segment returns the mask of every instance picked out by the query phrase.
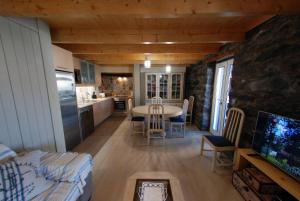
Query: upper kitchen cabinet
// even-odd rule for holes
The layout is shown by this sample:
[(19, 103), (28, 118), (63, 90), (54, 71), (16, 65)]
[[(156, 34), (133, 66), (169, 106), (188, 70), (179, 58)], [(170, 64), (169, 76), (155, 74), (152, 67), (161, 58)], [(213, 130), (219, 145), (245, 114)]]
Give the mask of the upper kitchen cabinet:
[(80, 64), (81, 76), (81, 80), (82, 84), (95, 84), (95, 65), (87, 62), (88, 61), (81, 60)]
[(89, 64), (89, 78), (90, 84), (95, 84), (95, 65), (90, 63)]
[(69, 51), (59, 47), (55, 45), (52, 45), (53, 52), (53, 56), (55, 69), (60, 70), (71, 72), (74, 72), (74, 68), (72, 52)]

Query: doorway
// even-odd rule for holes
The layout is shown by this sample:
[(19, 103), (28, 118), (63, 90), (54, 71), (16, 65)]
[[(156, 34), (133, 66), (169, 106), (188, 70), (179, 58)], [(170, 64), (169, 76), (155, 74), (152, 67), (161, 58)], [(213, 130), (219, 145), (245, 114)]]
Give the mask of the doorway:
[(223, 61), (216, 64), (214, 87), (214, 91), (212, 105), (211, 121), (210, 126), (210, 132), (215, 135), (222, 135), (222, 131), (225, 125), (226, 119), (226, 114), (228, 106), (229, 100), (229, 92), (230, 88), (231, 74), (233, 66), (233, 59), (228, 59), (230, 60)]

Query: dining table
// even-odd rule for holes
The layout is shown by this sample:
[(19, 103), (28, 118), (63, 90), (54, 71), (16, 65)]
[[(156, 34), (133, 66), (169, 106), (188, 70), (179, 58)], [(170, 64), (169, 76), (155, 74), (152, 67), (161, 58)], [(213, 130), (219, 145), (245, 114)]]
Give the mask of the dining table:
[[(165, 118), (174, 117), (181, 115), (183, 111), (182, 112), (182, 108), (175, 106), (167, 105), (163, 105), (164, 109), (164, 114)], [(137, 106), (132, 109), (133, 114), (139, 116), (146, 116), (148, 115), (148, 111), (149, 105), (143, 105), (141, 106)], [(159, 112), (162, 113), (162, 111)]]

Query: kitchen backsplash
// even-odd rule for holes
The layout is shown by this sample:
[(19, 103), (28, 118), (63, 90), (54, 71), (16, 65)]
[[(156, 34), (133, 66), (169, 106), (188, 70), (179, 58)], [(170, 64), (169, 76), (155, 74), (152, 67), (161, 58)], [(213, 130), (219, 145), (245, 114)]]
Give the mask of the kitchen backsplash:
[(110, 93), (113, 95), (132, 95), (133, 89), (133, 77), (123, 77), (106, 75), (102, 75), (102, 81), (101, 90), (105, 93)]
[(91, 98), (92, 95), (95, 90), (95, 87), (93, 86), (82, 86), (78, 87), (78, 85), (76, 88), (77, 102), (82, 102), (83, 98), (86, 99)]

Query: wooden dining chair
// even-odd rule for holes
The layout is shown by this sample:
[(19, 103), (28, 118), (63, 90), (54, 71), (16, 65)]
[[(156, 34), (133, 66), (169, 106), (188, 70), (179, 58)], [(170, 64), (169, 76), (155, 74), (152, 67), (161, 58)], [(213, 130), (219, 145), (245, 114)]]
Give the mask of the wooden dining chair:
[[(143, 116), (134, 116), (132, 112), (133, 104), (132, 105), (132, 100), (130, 97), (128, 100), (128, 116), (131, 122), (132, 130), (133, 133), (143, 133), (141, 134), (145, 135), (145, 117)], [(135, 129), (135, 124), (140, 124), (142, 127), (142, 131), (139, 131)]]
[(190, 96), (189, 98), (189, 102), (187, 114), (187, 118), (190, 125), (192, 125), (192, 120), (193, 110), (194, 100), (194, 96)]
[[(236, 150), (238, 147), (241, 133), (244, 121), (245, 116), (244, 112), (240, 109), (236, 108), (230, 108), (228, 112), (228, 118), (227, 118), (225, 127), (223, 131), (223, 136), (207, 135), (202, 136), (201, 145), (201, 149), (200, 153), (201, 157), (203, 155), (203, 151), (213, 151), (212, 171), (214, 171), (216, 165), (221, 166), (229, 166), (233, 165), (235, 158), (235, 154)], [(220, 152), (234, 152), (234, 154), (232, 162), (227, 163), (221, 162), (218, 159), (218, 153)], [(204, 143), (207, 143), (212, 149), (208, 150), (204, 150)]]
[(158, 96), (154, 97), (151, 99), (151, 104), (162, 104), (162, 98)]
[(164, 112), (164, 108), (162, 104), (150, 104), (148, 108), (148, 116), (147, 120), (148, 122), (147, 137), (148, 145), (150, 145), (150, 139), (153, 138), (162, 138), (164, 143), (165, 143), (165, 135), (166, 137), (165, 129)]
[(187, 110), (188, 112), (189, 101), (186, 99), (185, 99), (183, 104), (182, 111), (182, 115), (175, 117), (171, 117), (170, 120), (170, 124), (171, 136), (173, 136), (173, 132), (174, 128), (179, 127), (180, 129), (180, 134), (181, 132), (184, 138), (185, 136), (185, 132), (186, 120)]

